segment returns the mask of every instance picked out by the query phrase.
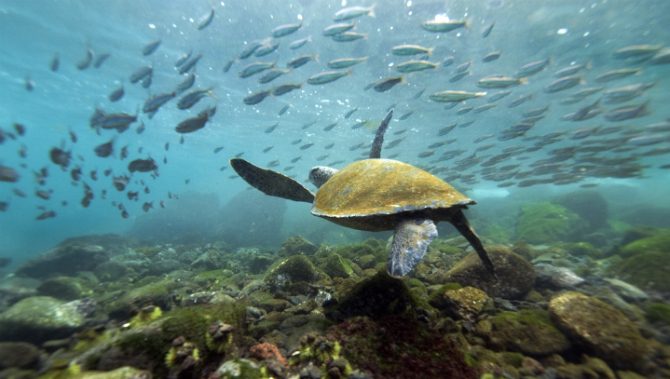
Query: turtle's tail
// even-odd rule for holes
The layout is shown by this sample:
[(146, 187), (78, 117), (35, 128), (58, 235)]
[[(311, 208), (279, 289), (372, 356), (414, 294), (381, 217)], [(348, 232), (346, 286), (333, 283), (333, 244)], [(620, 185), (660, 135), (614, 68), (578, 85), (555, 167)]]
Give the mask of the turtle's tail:
[(471, 245), (477, 253), (480, 259), (488, 271), (496, 278), (495, 270), (492, 262), (483, 246), (479, 237), (472, 228), (462, 211), (460, 209), (455, 212), (450, 221), (454, 226), (466, 239)]

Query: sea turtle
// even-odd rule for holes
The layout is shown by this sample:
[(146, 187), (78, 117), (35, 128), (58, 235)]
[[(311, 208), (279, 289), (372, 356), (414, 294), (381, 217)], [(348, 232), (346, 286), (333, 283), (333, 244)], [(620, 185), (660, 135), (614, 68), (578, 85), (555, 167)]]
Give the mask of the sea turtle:
[(258, 167), (241, 158), (230, 159), (231, 166), (247, 183), (268, 195), (298, 201), (312, 203), (311, 213), (343, 226), (366, 231), (394, 230), (392, 246), (387, 268), (389, 275), (402, 277), (412, 270), (425, 254), (429, 245), (437, 235), (436, 222), (449, 221), (470, 243), (489, 272), (494, 273), (493, 266), (478, 236), (470, 226), (462, 210), (475, 202), (459, 192), (450, 185), (426, 171), (400, 161), (380, 158), (383, 137), (392, 116), (391, 110), (378, 128), (369, 157), (352, 163), (340, 170), (321, 166), (314, 167), (310, 172), (309, 179), (318, 188), (316, 195), (296, 181), (280, 173)]

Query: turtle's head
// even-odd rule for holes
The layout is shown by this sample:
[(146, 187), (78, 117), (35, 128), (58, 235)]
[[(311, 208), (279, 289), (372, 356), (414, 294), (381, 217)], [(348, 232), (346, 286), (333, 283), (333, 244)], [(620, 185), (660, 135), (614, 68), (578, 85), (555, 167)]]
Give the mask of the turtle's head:
[(319, 188), (335, 174), (338, 170), (330, 167), (324, 166), (315, 166), (310, 170), (309, 177), (310, 182)]

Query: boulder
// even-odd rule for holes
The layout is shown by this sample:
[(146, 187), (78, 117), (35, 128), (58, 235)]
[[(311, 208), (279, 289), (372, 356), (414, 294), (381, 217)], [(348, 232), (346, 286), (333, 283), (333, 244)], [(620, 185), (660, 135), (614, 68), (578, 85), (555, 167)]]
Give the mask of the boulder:
[(534, 244), (542, 244), (578, 240), (588, 224), (576, 213), (560, 205), (549, 202), (541, 202), (539, 203), (533, 203), (522, 206), (516, 225), (516, 239), (525, 241)]
[(613, 367), (623, 369), (644, 367), (645, 362), (650, 352), (650, 345), (641, 335), (635, 324), (616, 308), (596, 298), (578, 292), (570, 291), (558, 295), (550, 300), (549, 309), (552, 318), (562, 330), (566, 332), (573, 340), (587, 349)]
[(30, 343), (22, 342), (0, 342), (0, 370), (11, 368), (36, 369), (40, 360), (40, 352), (38, 348)]
[(465, 286), (470, 286), (478, 288), (484, 291), (491, 297), (499, 297), (507, 299), (517, 299), (521, 298), (532, 289), (535, 279), (535, 272), (533, 266), (521, 256), (514, 253), (508, 248), (503, 246), (489, 246), (487, 251), (495, 269), (496, 277), (492, 276), (486, 269), (476, 253), (470, 253), (462, 259), (451, 269), (445, 275), (444, 282), (455, 282)]

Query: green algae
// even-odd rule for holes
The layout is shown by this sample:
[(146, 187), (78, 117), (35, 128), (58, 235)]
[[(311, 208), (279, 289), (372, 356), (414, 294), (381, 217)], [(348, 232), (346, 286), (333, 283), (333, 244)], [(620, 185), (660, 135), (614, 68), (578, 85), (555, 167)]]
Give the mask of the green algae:
[(559, 241), (568, 241), (573, 240), (578, 236), (585, 225), (585, 223), (577, 214), (560, 205), (549, 202), (539, 202), (541, 203), (528, 204), (523, 206), (517, 221), (516, 228), (516, 239), (523, 240), (533, 244), (549, 243)]
[(645, 237), (630, 242), (618, 249), (618, 254), (625, 258), (634, 256), (648, 252), (654, 252), (670, 254), (670, 229), (657, 229), (659, 230), (654, 230), (652, 234)]

